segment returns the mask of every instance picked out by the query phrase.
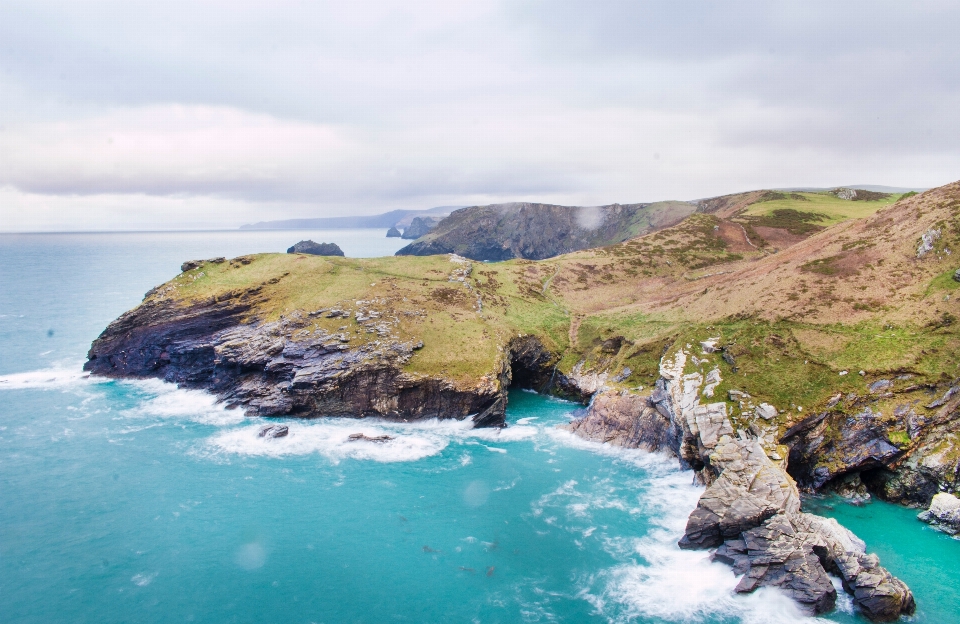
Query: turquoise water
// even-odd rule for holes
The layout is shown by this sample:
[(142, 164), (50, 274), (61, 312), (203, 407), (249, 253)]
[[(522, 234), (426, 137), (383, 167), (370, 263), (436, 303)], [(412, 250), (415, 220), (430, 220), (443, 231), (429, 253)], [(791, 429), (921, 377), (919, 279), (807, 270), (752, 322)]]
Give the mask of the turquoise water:
[[(554, 427), (570, 419), (578, 406), (520, 391), (511, 392), (507, 430), (472, 430), (464, 423), (438, 422), (404, 425), (346, 419), (289, 422), (289, 437), (265, 441), (255, 435), (261, 422), (221, 408), (209, 395), (152, 381), (119, 382), (86, 378), (79, 369), (89, 343), (110, 320), (139, 301), (144, 291), (175, 274), (183, 259), (278, 250), (313, 234), (242, 232), (199, 235), (151, 234), (0, 236), (0, 622), (776, 622), (803, 621), (789, 601), (769, 588), (746, 597), (731, 594), (737, 579), (726, 566), (710, 563), (706, 552), (682, 552), (674, 545), (701, 491), (671, 460), (637, 451), (624, 452), (581, 441)], [(859, 509), (836, 504), (827, 510), (860, 534), (916, 590), (923, 622), (949, 622), (958, 611), (956, 601), (943, 600), (930, 574), (958, 586), (957, 542), (931, 532), (904, 510), (876, 504)], [(356, 233), (358, 245), (348, 255), (383, 255), (381, 232)], [(354, 432), (395, 436), (383, 445), (345, 441)], [(849, 600), (843, 600), (831, 621), (853, 622)]]

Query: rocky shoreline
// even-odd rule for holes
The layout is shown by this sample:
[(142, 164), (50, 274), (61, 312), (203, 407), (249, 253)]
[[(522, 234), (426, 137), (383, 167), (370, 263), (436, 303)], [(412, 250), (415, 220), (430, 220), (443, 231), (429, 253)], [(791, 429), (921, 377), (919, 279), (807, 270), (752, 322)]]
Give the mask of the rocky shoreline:
[(694, 471), (697, 480), (707, 486), (689, 520), (679, 546), (685, 549), (715, 549), (712, 558), (731, 565), (742, 578), (735, 591), (746, 594), (762, 586), (777, 586), (812, 615), (833, 610), (837, 595), (829, 575), (837, 575), (861, 612), (872, 621), (892, 621), (915, 610), (914, 598), (906, 585), (883, 568), (875, 555), (867, 554), (864, 543), (834, 520), (801, 512), (799, 490), (787, 471), (782, 449), (749, 431), (734, 431), (724, 402), (701, 404), (700, 399), (706, 395), (705, 376), (698, 372), (684, 373), (690, 354), (682, 349), (662, 360), (660, 377), (653, 392), (646, 398), (626, 391), (608, 391), (596, 395), (585, 416), (567, 427), (581, 437), (621, 446), (671, 454)]

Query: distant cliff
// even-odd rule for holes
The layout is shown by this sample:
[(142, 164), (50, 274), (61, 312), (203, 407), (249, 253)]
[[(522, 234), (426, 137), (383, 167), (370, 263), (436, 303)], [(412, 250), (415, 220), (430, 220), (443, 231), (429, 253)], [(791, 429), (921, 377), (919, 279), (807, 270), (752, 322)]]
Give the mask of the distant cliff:
[(427, 234), (435, 228), (436, 228), (441, 219), (437, 218), (419, 216), (412, 219), (410, 225), (405, 228), (400, 238), (413, 240), (417, 239)]
[(421, 215), (431, 215), (441, 218), (460, 206), (440, 206), (425, 210), (395, 210), (381, 214), (365, 216), (351, 216), (292, 219), (260, 222), (240, 226), (241, 230), (314, 229), (336, 229), (404, 227), (409, 225), (412, 220)]
[(476, 260), (498, 261), (519, 258), (538, 260), (580, 250), (613, 244), (676, 224), (694, 212), (695, 205), (685, 202), (659, 202), (650, 204), (616, 204), (598, 207), (576, 207), (534, 203), (514, 203), (471, 207), (454, 211), (433, 230), (399, 251), (396, 255), (428, 255), (453, 253)]

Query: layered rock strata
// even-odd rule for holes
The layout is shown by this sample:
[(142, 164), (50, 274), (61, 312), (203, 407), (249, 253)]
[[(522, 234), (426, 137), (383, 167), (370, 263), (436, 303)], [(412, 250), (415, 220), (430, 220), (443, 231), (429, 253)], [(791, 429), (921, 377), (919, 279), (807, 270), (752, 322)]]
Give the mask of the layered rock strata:
[(876, 556), (866, 554), (864, 543), (833, 520), (801, 512), (798, 487), (786, 471), (781, 448), (771, 448), (765, 439), (744, 431), (735, 432), (727, 416), (725, 403), (700, 404), (706, 378), (716, 377), (715, 371), (686, 373), (688, 354), (683, 349), (661, 361), (661, 376), (651, 397), (611, 392), (596, 395), (585, 417), (569, 426), (573, 432), (584, 437), (621, 446), (670, 453), (695, 471), (696, 478), (707, 486), (689, 520), (679, 547), (687, 549), (715, 548), (714, 559), (730, 564), (742, 577), (735, 590), (743, 594), (764, 586), (779, 587), (810, 613), (822, 613), (835, 607), (836, 591), (829, 575), (835, 573), (864, 615), (875, 621), (890, 621), (915, 611), (914, 599), (909, 589), (880, 565)]
[(927, 507), (934, 495), (943, 490), (955, 491), (960, 484), (960, 456), (954, 450), (959, 442), (956, 424), (960, 421), (960, 382), (927, 390), (931, 393), (929, 401), (899, 399), (899, 395), (918, 390), (908, 374), (889, 380), (879, 380), (869, 385), (864, 395), (837, 396), (828, 403), (828, 410), (808, 417), (786, 430), (780, 441), (789, 447), (789, 470), (803, 489), (814, 491), (827, 487), (847, 494), (851, 486), (858, 490), (856, 496), (864, 499), (867, 489), (886, 500), (915, 507)]
[[(353, 345), (348, 334), (303, 330), (310, 325), (309, 315), (295, 312), (270, 323), (248, 316), (259, 297), (256, 287), (230, 296), (183, 305), (154, 291), (142, 305), (114, 320), (92, 344), (84, 370), (110, 377), (158, 378), (187, 387), (207, 389), (229, 404), (244, 407), (249, 415), (309, 417), (326, 416), (373, 416), (395, 420), (471, 417), (478, 426), (502, 426), (511, 371), (508, 359), (474, 385), (466, 386), (444, 379), (404, 373), (403, 366), (422, 343), (398, 339), (384, 326), (376, 341)], [(349, 315), (340, 309), (319, 313)], [(359, 317), (369, 324), (379, 320)]]

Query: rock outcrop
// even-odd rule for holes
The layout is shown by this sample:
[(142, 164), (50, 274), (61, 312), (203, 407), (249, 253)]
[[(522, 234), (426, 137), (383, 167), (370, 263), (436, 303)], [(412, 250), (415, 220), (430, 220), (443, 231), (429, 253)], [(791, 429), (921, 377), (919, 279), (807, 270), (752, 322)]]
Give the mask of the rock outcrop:
[(938, 493), (933, 498), (929, 508), (917, 515), (919, 519), (950, 535), (957, 535), (960, 531), (960, 499), (949, 493)]
[[(828, 404), (829, 411), (810, 416), (789, 428), (780, 440), (789, 447), (789, 470), (802, 488), (811, 491), (827, 488), (865, 499), (865, 490), (887, 501), (925, 508), (940, 490), (956, 491), (960, 483), (960, 457), (955, 450), (960, 442), (956, 427), (960, 417), (960, 382), (942, 386), (929, 402), (895, 400), (900, 391), (916, 389), (910, 380), (897, 378), (896, 383), (883, 379), (870, 383), (864, 396), (833, 397)], [(882, 412), (879, 406), (881, 401), (889, 402)], [(852, 483), (856, 494), (849, 489)]]
[[(364, 317), (364, 327), (385, 329), (378, 340), (353, 346), (348, 335), (320, 331), (302, 332), (310, 323), (310, 317), (297, 311), (272, 322), (246, 318), (260, 297), (258, 287), (221, 297), (186, 305), (156, 294), (109, 325), (91, 347), (84, 370), (110, 377), (158, 378), (187, 387), (208, 389), (226, 403), (245, 407), (248, 415), (310, 417), (333, 415), (374, 416), (398, 421), (434, 418), (472, 418), (478, 426), (502, 426), (507, 392), (510, 381), (509, 360), (473, 386), (462, 386), (446, 379), (405, 374), (402, 367), (420, 345), (418, 341), (402, 341), (390, 334), (383, 323)], [(321, 311), (331, 317), (351, 314), (347, 310)]]
[(425, 235), (436, 228), (442, 218), (426, 217), (415, 217), (407, 227), (403, 231), (401, 238), (406, 239), (417, 239)]
[(287, 253), (299, 253), (324, 256), (337, 256), (344, 257), (344, 252), (334, 243), (317, 243), (311, 240), (305, 240), (299, 242), (287, 249)]
[[(685, 549), (716, 549), (713, 558), (731, 565), (742, 577), (735, 590), (743, 594), (764, 586), (778, 587), (813, 615), (833, 609), (837, 595), (829, 574), (837, 574), (863, 614), (873, 621), (892, 621), (916, 609), (910, 589), (879, 565), (877, 556), (866, 554), (864, 543), (833, 520), (801, 512), (799, 490), (787, 471), (780, 447), (771, 447), (768, 440), (745, 431), (733, 432), (724, 403), (700, 404), (715, 376), (715, 368), (704, 374), (701, 360), (693, 360), (700, 368), (688, 366), (688, 354), (682, 349), (661, 359), (661, 375), (650, 397), (608, 391), (595, 397), (585, 417), (568, 427), (581, 437), (633, 448), (672, 452), (707, 486), (689, 520), (679, 546)], [(744, 392), (729, 391), (738, 401), (748, 397)]]
[(261, 428), (258, 433), (258, 437), (265, 438), (275, 438), (286, 437), (289, 433), (288, 427), (283, 425), (268, 425)]
[(625, 448), (637, 448), (652, 452), (665, 452), (676, 456), (679, 450), (682, 433), (678, 427), (648, 402), (647, 398), (624, 391), (620, 393), (614, 392), (605, 392), (597, 394), (594, 398), (585, 417), (568, 425), (567, 429), (581, 437)]
[(387, 230), (386, 237), (393, 238), (401, 238), (402, 236), (401, 232), (394, 225)]
[[(396, 255), (429, 255), (453, 253), (475, 260), (499, 261), (514, 258), (543, 259), (574, 251), (616, 243), (675, 224), (694, 212), (696, 206), (683, 202), (661, 202), (653, 204), (617, 204), (599, 207), (576, 207), (529, 203), (501, 204), (460, 209), (452, 213), (431, 232), (417, 233), (422, 238), (398, 251)], [(415, 238), (406, 230), (403, 238)]]
[(221, 257), (214, 258), (203, 260), (189, 260), (182, 263), (181, 268), (181, 272), (186, 272), (200, 267), (206, 264), (220, 264), (225, 262), (227, 258)]

